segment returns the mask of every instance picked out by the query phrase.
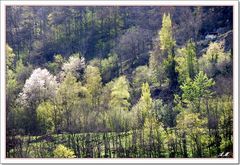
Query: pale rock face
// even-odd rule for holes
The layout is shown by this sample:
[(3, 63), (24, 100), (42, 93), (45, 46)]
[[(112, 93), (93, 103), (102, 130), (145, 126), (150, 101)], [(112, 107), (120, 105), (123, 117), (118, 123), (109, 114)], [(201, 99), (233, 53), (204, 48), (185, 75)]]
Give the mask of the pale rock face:
[(217, 36), (212, 34), (211, 35), (207, 35), (206, 34), (205, 39), (210, 40), (216, 39)]
[(47, 69), (43, 69), (39, 68), (37, 69), (35, 69), (31, 75), (26, 81), (22, 91), (19, 95), (19, 100), (21, 104), (28, 106), (30, 102), (45, 99), (50, 99), (54, 98), (58, 84), (56, 80), (56, 77), (50, 74)]

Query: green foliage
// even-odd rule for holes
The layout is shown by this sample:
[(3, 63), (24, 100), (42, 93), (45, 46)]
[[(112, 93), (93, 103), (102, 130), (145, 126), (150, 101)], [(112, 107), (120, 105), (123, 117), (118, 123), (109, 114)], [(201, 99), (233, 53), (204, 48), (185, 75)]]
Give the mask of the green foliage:
[[(203, 148), (205, 148), (207, 144), (207, 130), (206, 126), (207, 124), (207, 120), (206, 118), (202, 118), (199, 113), (193, 113), (185, 111), (182, 111), (177, 117), (177, 124), (176, 128), (179, 129), (179, 130), (182, 135), (185, 134), (186, 134), (185, 140), (186, 140), (188, 144), (192, 144), (193, 143), (196, 149), (195, 149), (193, 157), (202, 157), (203, 153)], [(190, 147), (192, 146), (188, 146), (186, 147)]]
[(72, 151), (72, 150), (68, 148), (63, 145), (59, 144), (61, 145), (58, 145), (54, 151), (53, 150), (54, 158), (74, 158), (76, 157), (74, 151)]
[(214, 79), (209, 79), (205, 73), (201, 71), (200, 71), (198, 75), (193, 79), (195, 80), (188, 79), (183, 83), (184, 84), (179, 87), (182, 89), (183, 93), (182, 95), (183, 99), (185, 99), (191, 102), (197, 100), (201, 99), (202, 98), (206, 98), (210, 97), (213, 93), (212, 91), (211, 93), (210, 87), (211, 87), (216, 83), (212, 80)]
[[(6, 103), (7, 135), (6, 139), (7, 153), (6, 157), (36, 157), (77, 158), (95, 157), (99, 158), (138, 157), (158, 158), (165, 157), (215, 157), (222, 152), (233, 151), (233, 99), (231, 95), (232, 77), (232, 55), (223, 51), (231, 48), (231, 31), (222, 35), (217, 36), (217, 42), (210, 44), (205, 54), (205, 41), (199, 41), (205, 32), (209, 32), (209, 26), (220, 31), (219, 27), (223, 27), (223, 31), (228, 30), (231, 25), (231, 17), (221, 14), (232, 10), (219, 7), (212, 7), (204, 9), (204, 7), (165, 8), (153, 7), (144, 8), (140, 7), (97, 7), (93, 6), (69, 7), (15, 7), (7, 7), (7, 30), (6, 61)], [(215, 25), (208, 18), (216, 15), (224, 24), (229, 23), (229, 27)], [(161, 18), (162, 14), (162, 26), (158, 28)], [(188, 38), (194, 38), (194, 43), (191, 39), (184, 45)], [(147, 55), (149, 51), (150, 56), (148, 62)], [(200, 58), (197, 61), (197, 51)], [(228, 92), (222, 86), (227, 86)], [(218, 41), (225, 40), (226, 44)], [(163, 14), (167, 10), (170, 14)]]
[(178, 71), (179, 75), (179, 82), (185, 82), (183, 81), (189, 78), (193, 79), (198, 72), (198, 63), (196, 55), (196, 47), (194, 42), (190, 40), (190, 41), (187, 42), (186, 46), (180, 49), (179, 50), (179, 55), (175, 57), (176, 63), (177, 63), (176, 70)]
[(153, 76), (153, 80), (157, 82), (156, 85), (157, 86), (163, 85), (165, 83), (166, 79), (166, 75), (164, 67), (162, 64), (164, 59), (159, 51), (155, 50), (157, 51), (150, 52), (149, 64), (149, 68), (152, 73), (153, 73), (152, 78)]
[(169, 84), (168, 84), (171, 94), (169, 94), (173, 96), (173, 93), (176, 92), (177, 89), (179, 85), (178, 80), (178, 74), (176, 70), (176, 62), (174, 56), (176, 55), (172, 54), (169, 54), (167, 58), (163, 61), (163, 66), (166, 74), (169, 81)]
[(124, 110), (128, 110), (128, 109), (130, 105), (129, 100), (130, 96), (129, 91), (129, 85), (128, 81), (125, 76), (122, 76), (115, 80), (113, 86), (111, 90), (111, 96), (110, 107), (113, 109)]
[(150, 90), (149, 84), (147, 83), (143, 83), (142, 86), (142, 92), (140, 100), (140, 102), (142, 102), (141, 106), (142, 105), (141, 109), (142, 107), (142, 112), (143, 116), (146, 116), (149, 112), (147, 111), (151, 110), (152, 106), (152, 100)]
[(178, 109), (177, 111), (176, 106), (173, 108), (172, 108), (168, 105), (164, 103), (161, 99), (157, 99), (153, 100), (153, 113), (156, 117), (156, 119), (160, 122), (166, 127), (172, 127), (174, 126), (176, 121), (175, 120), (178, 113)]
[(167, 14), (166, 16), (165, 12), (162, 19), (162, 27), (159, 33), (160, 41), (160, 47), (163, 51), (167, 51), (169, 53), (172, 49), (175, 44), (175, 40), (173, 38), (172, 26), (172, 22), (171, 19), (170, 14)]
[[(78, 109), (79, 102), (79, 95), (82, 87), (80, 83), (78, 82), (77, 81), (76, 77), (75, 77), (70, 73), (68, 73), (63, 81), (60, 85), (57, 91), (56, 100), (57, 107), (59, 111), (58, 114), (61, 115), (61, 123), (63, 126), (65, 130), (70, 131), (72, 128), (72, 112), (77, 109)], [(64, 119), (63, 117), (64, 115)]]
[(177, 128), (178, 128), (183, 131), (187, 131), (189, 134), (193, 133), (192, 136), (197, 136), (203, 134), (201, 133), (206, 133), (206, 129), (205, 127), (207, 123), (206, 117), (205, 119), (200, 117), (200, 114), (196, 113), (192, 113), (185, 111), (183, 111), (178, 115), (177, 120)]
[(136, 89), (140, 88), (141, 87), (143, 83), (147, 83), (151, 85), (154, 85), (155, 86), (157, 82), (157, 79), (156, 81), (151, 70), (148, 66), (144, 65), (145, 66), (140, 66), (136, 68), (133, 72), (133, 84)]
[(99, 71), (98, 67), (94, 67), (89, 65), (86, 67), (85, 74), (86, 88), (87, 88), (89, 92), (93, 97), (94, 98), (95, 98), (100, 95), (101, 90), (102, 86), (100, 71)]
[(16, 64), (16, 68), (15, 70), (16, 74), (16, 78), (18, 82), (21, 86), (22, 87), (27, 79), (28, 79), (33, 71), (33, 67), (34, 66), (30, 65), (25, 66), (22, 60), (23, 59), (21, 59), (17, 61)]
[(113, 77), (117, 75), (118, 73), (118, 55), (115, 53), (113, 53), (108, 55), (108, 58), (103, 59), (101, 62), (101, 74), (103, 78), (104, 83), (105, 82), (109, 82), (112, 78)]
[(7, 85), (6, 83), (7, 94), (13, 93), (10, 91), (14, 91), (16, 88), (18, 84), (17, 85), (16, 74), (11, 70), (7, 70)]
[(63, 65), (61, 64), (65, 61), (64, 60), (61, 54), (56, 54), (54, 57), (54, 62), (55, 62), (60, 65)]
[(148, 83), (143, 83), (142, 86), (142, 92), (141, 97), (137, 103), (133, 108), (132, 111), (137, 111), (138, 115), (137, 114), (138, 119), (138, 123), (140, 124), (137, 124), (141, 127), (143, 126), (146, 118), (150, 116), (152, 116), (152, 110), (153, 102), (151, 96), (150, 89)]
[[(178, 88), (178, 74), (176, 71), (176, 65), (174, 49), (175, 43), (176, 42), (173, 38), (172, 25), (171, 21), (170, 14), (166, 15), (164, 13), (162, 21), (162, 27), (159, 33), (160, 41), (160, 45), (162, 56), (164, 56), (164, 58), (162, 62), (164, 70), (166, 73), (166, 75), (169, 80), (169, 85), (171, 98), (173, 98), (173, 94)], [(166, 55), (167, 53), (167, 57)]]
[(219, 124), (220, 128), (222, 132), (221, 135), (223, 136), (220, 138), (224, 139), (221, 141), (221, 146), (220, 144), (221, 149), (227, 151), (227, 150), (231, 150), (233, 145), (233, 135), (232, 137), (233, 131), (233, 106), (232, 101), (233, 101), (231, 96), (222, 96), (221, 98), (217, 99), (216, 100), (215, 104), (220, 104), (218, 105), (219, 109), (218, 112), (220, 117)]
[(199, 64), (200, 70), (204, 71), (210, 76), (215, 76), (218, 71), (224, 72), (225, 69), (226, 71), (226, 65), (230, 63), (231, 62), (231, 58), (230, 53), (228, 53), (224, 52), (224, 48), (223, 44), (225, 43), (221, 42), (217, 43), (218, 42), (211, 42), (209, 45), (209, 46), (206, 53), (199, 59)]
[(50, 71), (51, 72), (55, 74), (59, 73), (61, 69), (62, 65), (64, 62), (64, 60), (61, 54), (57, 54), (55, 55), (54, 56), (54, 61), (49, 63), (48, 64), (47, 66)]
[(37, 120), (39, 125), (39, 129), (44, 133), (48, 132), (49, 133), (53, 132), (54, 128), (54, 124), (53, 120), (54, 121), (53, 117), (54, 109), (54, 105), (50, 102), (45, 102), (41, 103), (38, 107), (36, 111), (37, 111)]
[(160, 86), (162, 84), (164, 79), (165, 79), (165, 82), (169, 82), (169, 86), (170, 90), (172, 93), (176, 90), (178, 86), (178, 82), (177, 79), (178, 75), (176, 71), (176, 66), (174, 50), (175, 42), (176, 42), (173, 37), (172, 26), (170, 14), (165, 15), (167, 14), (164, 13), (162, 21), (162, 27), (159, 33), (159, 42), (156, 50), (151, 53), (149, 63), (150, 63), (150, 67), (154, 73), (156, 79), (160, 81)]
[(6, 50), (6, 63), (7, 69), (14, 69), (14, 66), (13, 63), (14, 65), (15, 55), (12, 48), (11, 48), (7, 43), (5, 48)]
[[(78, 95), (81, 85), (77, 80), (72, 74), (68, 73), (64, 79), (64, 80), (60, 85), (57, 91), (57, 95), (58, 95), (61, 102), (66, 102), (70, 101), (74, 102), (77, 99)], [(66, 99), (65, 101), (63, 100)]]

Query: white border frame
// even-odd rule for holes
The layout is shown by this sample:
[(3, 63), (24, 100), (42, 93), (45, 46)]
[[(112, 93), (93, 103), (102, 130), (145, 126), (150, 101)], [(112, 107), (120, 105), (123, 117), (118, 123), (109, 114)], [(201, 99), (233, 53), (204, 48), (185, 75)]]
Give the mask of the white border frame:
[[(0, 1), (1, 5), (1, 71), (1, 145), (1, 160), (0, 162), (5, 163), (238, 163), (238, 1)], [(5, 20), (6, 22), (5, 13), (5, 5), (30, 5), (32, 6), (37, 5), (48, 6), (46, 5), (65, 6), (130, 6), (194, 6), (233, 6), (234, 19), (233, 22), (233, 55), (234, 61), (233, 76), (233, 88), (234, 108), (233, 119), (234, 135), (233, 150), (234, 158), (225, 159), (209, 158), (155, 158), (151, 159), (147, 158), (114, 158), (110, 159), (102, 158), (93, 158), (89, 159), (85, 158), (73, 159), (64, 159), (42, 158), (5, 158), (6, 153), (5, 149), (6, 139), (5, 141), (6, 127), (6, 121), (5, 112), (6, 106), (5, 102), (6, 98), (5, 93), (5, 55), (5, 36), (6, 38), (5, 29)]]

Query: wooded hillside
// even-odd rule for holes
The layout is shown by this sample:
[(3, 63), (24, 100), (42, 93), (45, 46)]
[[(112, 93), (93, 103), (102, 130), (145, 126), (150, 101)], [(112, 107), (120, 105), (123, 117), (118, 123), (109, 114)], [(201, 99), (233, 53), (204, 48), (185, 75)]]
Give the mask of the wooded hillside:
[(232, 157), (233, 147), (233, 28), (233, 8), (228, 6), (180, 7), (140, 6), (136, 7), (130, 6), (67, 6), (63, 7), (47, 6), (8, 6), (6, 12), (6, 70), (7, 78), (6, 82), (7, 152), (7, 157), (55, 157), (82, 158), (86, 157), (99, 158), (110, 158), (123, 157), (127, 158), (178, 157), (186, 158), (191, 157)]

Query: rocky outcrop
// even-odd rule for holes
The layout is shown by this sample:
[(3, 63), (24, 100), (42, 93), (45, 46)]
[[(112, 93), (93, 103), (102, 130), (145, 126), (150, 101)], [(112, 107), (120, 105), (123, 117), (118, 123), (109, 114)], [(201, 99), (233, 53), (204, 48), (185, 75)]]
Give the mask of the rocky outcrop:
[(224, 33), (216, 33), (215, 35), (211, 34), (211, 37), (209, 37), (206, 35), (204, 40), (201, 40), (196, 43), (197, 45), (197, 54), (198, 58), (200, 56), (206, 52), (210, 42), (223, 42), (224, 44), (224, 50), (227, 51), (231, 51), (233, 47), (233, 31), (231, 30)]

